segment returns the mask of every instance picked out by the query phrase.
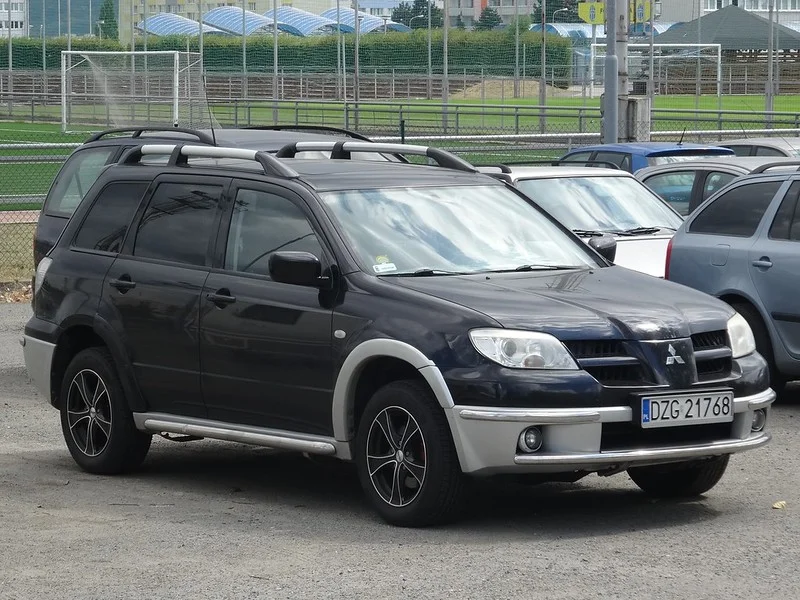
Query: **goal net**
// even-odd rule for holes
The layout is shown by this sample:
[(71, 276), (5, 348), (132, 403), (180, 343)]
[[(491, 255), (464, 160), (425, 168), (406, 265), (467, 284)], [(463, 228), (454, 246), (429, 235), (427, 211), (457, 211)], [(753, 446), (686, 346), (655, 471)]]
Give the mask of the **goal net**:
[[(705, 94), (716, 95), (721, 94), (721, 46), (717, 44), (659, 44), (633, 43), (628, 45), (628, 69), (630, 93), (637, 95), (647, 95), (651, 69), (652, 73), (653, 93), (659, 95), (673, 95), (680, 94), (701, 95)], [(606, 50), (606, 44), (592, 44), (589, 60), (590, 81), (595, 89), (603, 87)]]
[(199, 53), (174, 51), (137, 51), (127, 52), (61, 51), (62, 131), (68, 131), (97, 127), (166, 126), (203, 128), (217, 125), (206, 98), (203, 69)]

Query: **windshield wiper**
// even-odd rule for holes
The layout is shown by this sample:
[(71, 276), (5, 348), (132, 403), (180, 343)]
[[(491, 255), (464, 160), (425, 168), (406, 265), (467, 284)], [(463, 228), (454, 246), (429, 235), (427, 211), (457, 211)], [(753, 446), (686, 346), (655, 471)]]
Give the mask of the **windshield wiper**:
[(656, 233), (660, 232), (662, 230), (676, 231), (676, 229), (671, 227), (663, 226), (652, 226), (650, 227), (637, 227), (618, 232), (619, 234), (624, 235), (642, 235)]
[(598, 230), (576, 229), (572, 229), (572, 232), (581, 237), (599, 237), (607, 234), (608, 232)]
[(524, 264), (514, 268), (502, 269), (492, 269), (479, 272), (484, 273), (493, 273), (516, 272), (524, 272), (546, 270), (572, 270), (581, 268), (582, 267), (571, 265), (562, 265), (540, 264)]
[(462, 275), (465, 273), (429, 268), (421, 268), (412, 272), (396, 273), (386, 274), (387, 276), (400, 277), (419, 277), (443, 275)]

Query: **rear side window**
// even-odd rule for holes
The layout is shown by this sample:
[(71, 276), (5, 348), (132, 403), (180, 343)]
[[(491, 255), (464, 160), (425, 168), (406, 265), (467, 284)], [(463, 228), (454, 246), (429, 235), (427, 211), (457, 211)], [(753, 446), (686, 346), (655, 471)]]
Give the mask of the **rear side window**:
[(769, 231), (769, 238), (779, 240), (792, 240), (796, 241), (800, 240), (800, 215), (797, 211), (798, 198), (800, 195), (800, 180), (793, 183), (783, 200), (777, 212)]
[(108, 185), (99, 193), (82, 224), (75, 238), (73, 245), (79, 248), (111, 252), (119, 252), (123, 240), (127, 232), (131, 220), (139, 205), (140, 200), (147, 188), (147, 182), (119, 182)]
[(766, 210), (783, 182), (779, 181), (764, 182), (748, 184), (739, 186), (721, 195), (699, 214), (693, 221), (689, 229), (689, 233), (702, 233), (743, 237), (749, 237), (754, 234)]
[(588, 160), (591, 155), (591, 152), (578, 152), (566, 156), (561, 159), (562, 161), (573, 162), (584, 162)]
[(715, 193), (734, 179), (736, 175), (724, 172), (710, 172), (707, 176), (705, 181), (702, 200), (705, 200)]
[(752, 146), (748, 145), (731, 145), (726, 147), (734, 151), (736, 156), (750, 156), (752, 148)]
[(644, 182), (647, 186), (668, 203), (683, 216), (689, 214), (689, 207), (696, 174), (696, 171), (683, 171), (685, 172), (657, 174), (647, 178)]
[(56, 182), (48, 197), (44, 210), (46, 214), (67, 217), (71, 216), (83, 198), (99, 176), (103, 168), (116, 150), (116, 147), (101, 147), (81, 150), (71, 155), (57, 177)]
[(163, 183), (158, 186), (153, 195), (138, 228), (134, 250), (134, 256), (158, 259), (200, 266), (206, 265), (210, 243), (216, 232), (214, 228), (223, 192), (223, 186), (182, 183)]
[(593, 160), (597, 161), (601, 161), (613, 164), (625, 170), (630, 170), (630, 159), (628, 154), (615, 152), (598, 152)]
[(756, 148), (756, 156), (781, 157), (785, 157), (786, 153), (778, 149), (770, 147), (761, 146)]

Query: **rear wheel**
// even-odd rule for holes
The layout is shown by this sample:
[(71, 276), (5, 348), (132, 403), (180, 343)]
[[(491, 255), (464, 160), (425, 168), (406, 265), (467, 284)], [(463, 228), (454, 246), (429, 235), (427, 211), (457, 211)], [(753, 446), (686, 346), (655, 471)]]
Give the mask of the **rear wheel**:
[(66, 370), (61, 389), (61, 421), (63, 434), (68, 448), (73, 458), (80, 467), (91, 473), (113, 474), (136, 468), (142, 463), (150, 447), (151, 436), (136, 429), (110, 354), (104, 348), (90, 348), (79, 353), (72, 360)]
[(729, 462), (729, 454), (699, 462), (677, 463), (669, 465), (638, 467), (628, 469), (629, 476), (644, 492), (652, 496), (661, 498), (676, 497), (695, 497), (703, 494), (711, 489), (720, 481), (726, 470)]
[(389, 384), (378, 390), (368, 402), (360, 421), (356, 443), (356, 461), (362, 487), (377, 511), (386, 521), (395, 525), (415, 527), (444, 523), (457, 517), (463, 496), (463, 477), (445, 416), (426, 386), (416, 381), (397, 381)]
[(778, 370), (776, 364), (771, 339), (761, 316), (757, 310), (751, 305), (746, 303), (735, 303), (731, 306), (741, 314), (750, 326), (755, 339), (757, 352), (767, 361), (770, 375), (770, 385), (779, 397), (786, 386), (787, 380)]

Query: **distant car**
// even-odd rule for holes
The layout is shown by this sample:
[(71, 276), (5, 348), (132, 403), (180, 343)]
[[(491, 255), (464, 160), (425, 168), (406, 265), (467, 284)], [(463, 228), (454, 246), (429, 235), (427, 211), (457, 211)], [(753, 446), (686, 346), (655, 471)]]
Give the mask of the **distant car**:
[(600, 161), (613, 164), (626, 171), (633, 173), (640, 169), (650, 166), (715, 156), (733, 156), (734, 152), (730, 149), (716, 146), (677, 142), (637, 142), (631, 143), (606, 144), (576, 148), (563, 156), (561, 161), (580, 162)]
[(674, 232), (682, 223), (681, 216), (629, 173), (615, 169), (562, 165), (560, 166), (513, 166), (483, 167), (479, 170), (507, 180), (573, 232), (587, 240), (604, 235), (611, 235), (616, 239), (617, 245), (614, 260), (615, 264), (658, 277), (663, 277), (667, 245)]
[(787, 168), (796, 168), (800, 164), (790, 159), (769, 157), (721, 157), (654, 166), (637, 171), (635, 176), (668, 203), (683, 216), (688, 215), (703, 202), (736, 178), (750, 173), (769, 164), (771, 169), (779, 169), (785, 161)]
[(737, 156), (782, 157), (800, 158), (800, 137), (776, 137), (772, 138), (749, 138), (733, 140), (727, 140), (719, 145), (733, 150)]
[(768, 361), (773, 389), (780, 393), (787, 381), (800, 377), (800, 216), (800, 173), (763, 173), (740, 178), (704, 203), (688, 217), (671, 242), (668, 254), (667, 278), (718, 297), (727, 302), (748, 321), (754, 335), (758, 351)]

